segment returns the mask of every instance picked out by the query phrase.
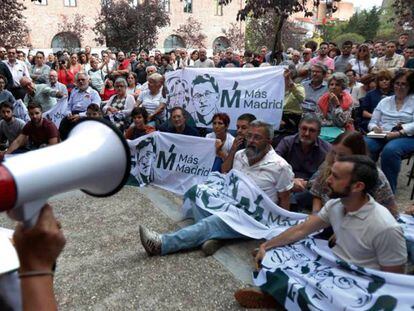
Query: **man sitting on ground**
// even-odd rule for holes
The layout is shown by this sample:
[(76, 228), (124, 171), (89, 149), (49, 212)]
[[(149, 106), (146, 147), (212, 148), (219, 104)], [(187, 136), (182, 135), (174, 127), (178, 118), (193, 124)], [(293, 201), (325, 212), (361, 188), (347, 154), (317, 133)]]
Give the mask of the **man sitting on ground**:
[[(255, 259), (259, 267), (268, 250), (290, 244), (305, 238), (312, 233), (331, 226), (336, 235), (336, 244), (332, 249), (333, 253), (343, 261), (368, 268), (397, 273), (404, 273), (404, 266), (407, 260), (407, 252), (405, 238), (401, 227), (386, 207), (377, 203), (368, 193), (376, 185), (378, 178), (378, 171), (375, 163), (366, 156), (358, 155), (340, 157), (334, 164), (327, 182), (331, 191), (330, 195), (331, 199), (317, 215), (310, 215), (306, 221), (285, 231), (279, 235), (261, 245)], [(254, 289), (243, 289), (236, 292), (235, 296), (237, 301), (243, 306), (249, 308), (269, 308), (276, 307), (277, 303), (272, 296)]]
[(200, 136), (198, 130), (195, 128), (187, 124), (186, 121), (184, 109), (178, 106), (171, 109), (171, 125), (173, 126), (168, 126), (168, 121), (163, 125), (159, 128), (160, 131), (191, 136)]
[(5, 138), (9, 146), (10, 146), (15, 139), (19, 136), (22, 130), (25, 125), (24, 121), (13, 116), (13, 106), (10, 102), (5, 102), (0, 105), (0, 109), (1, 115), (2, 120), (0, 120), (0, 141)]
[[(256, 120), (251, 123), (247, 136), (247, 148), (236, 153), (234, 161), (233, 168), (245, 174), (277, 204), (285, 209), (289, 209), (289, 192), (293, 185), (293, 173), (290, 166), (284, 159), (277, 155), (271, 146), (271, 142), (273, 137), (273, 127), (266, 123)], [(218, 240), (226, 239), (247, 238), (233, 229), (217, 215), (213, 215), (208, 212), (197, 207), (193, 206), (192, 210), (196, 223), (173, 233), (161, 235), (157, 233), (140, 226), (140, 236), (142, 244), (149, 255), (164, 255), (182, 250), (194, 248), (201, 245), (203, 252), (207, 255), (212, 255), (222, 245)]]
[(276, 153), (283, 157), (291, 166), (295, 175), (293, 191), (293, 196), (291, 196), (291, 203), (296, 204), (300, 208), (312, 209), (312, 196), (307, 189), (307, 185), (309, 180), (325, 159), (326, 155), (331, 150), (331, 145), (318, 137), (321, 127), (321, 123), (318, 117), (314, 114), (309, 113), (303, 116), (299, 123), (299, 133), (294, 135), (284, 137), (275, 149)]
[(59, 141), (59, 133), (54, 123), (42, 117), (42, 113), (43, 113), (41, 105), (36, 103), (30, 103), (28, 107), (28, 111), (30, 120), (24, 127), (21, 133), (13, 142), (9, 147), (5, 153), (6, 154), (18, 153), (27, 151), (28, 150), (19, 149), (26, 146), (29, 141), (30, 150), (37, 149), (45, 146), (57, 144)]
[(247, 113), (239, 116), (236, 123), (237, 131), (236, 136), (234, 140), (231, 148), (227, 156), (222, 165), (221, 172), (226, 173), (232, 169), (233, 165), (234, 157), (237, 151), (241, 150), (246, 148), (246, 136), (251, 122), (257, 119), (253, 114)]

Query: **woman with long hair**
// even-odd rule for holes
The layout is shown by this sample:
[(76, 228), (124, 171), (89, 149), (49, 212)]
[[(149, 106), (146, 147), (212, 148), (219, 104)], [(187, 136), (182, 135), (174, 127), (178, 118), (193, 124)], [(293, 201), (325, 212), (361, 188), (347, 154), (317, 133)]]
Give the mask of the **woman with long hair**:
[(357, 52), (354, 59), (351, 59), (349, 62), (348, 69), (352, 69), (356, 72), (358, 76), (358, 80), (362, 78), (364, 76), (370, 73), (374, 65), (374, 63), (371, 58), (369, 49), (368, 45), (364, 44), (360, 44), (358, 48)]
[(137, 82), (137, 76), (134, 72), (130, 72), (127, 77), (127, 81), (128, 85), (127, 90), (127, 94), (133, 95), (135, 99), (137, 99), (141, 91), (140, 87), (142, 86)]
[[(368, 155), (368, 150), (367, 145), (364, 140), (364, 136), (360, 133), (355, 131), (350, 131), (340, 134), (333, 142), (331, 151), (327, 156), (324, 162), (313, 176), (309, 182), (311, 186), (310, 191), (313, 196), (313, 207), (312, 212), (315, 213), (319, 212), (325, 203), (330, 199), (329, 195), (330, 189), (326, 181), (331, 172), (331, 168), (339, 156), (360, 155)], [(378, 167), (379, 178), (376, 187), (369, 194), (379, 203), (384, 206), (396, 217), (398, 213), (398, 211), (393, 192), (387, 179), (383, 172)]]
[(78, 72), (82, 71), (82, 66), (78, 61), (78, 54), (76, 53), (72, 53), (70, 56), (69, 70), (75, 77)]
[(72, 90), (75, 86), (75, 74), (68, 68), (70, 68), (69, 59), (63, 56), (59, 59), (58, 66), (58, 81), (66, 86), (68, 91), (68, 94), (70, 94)]

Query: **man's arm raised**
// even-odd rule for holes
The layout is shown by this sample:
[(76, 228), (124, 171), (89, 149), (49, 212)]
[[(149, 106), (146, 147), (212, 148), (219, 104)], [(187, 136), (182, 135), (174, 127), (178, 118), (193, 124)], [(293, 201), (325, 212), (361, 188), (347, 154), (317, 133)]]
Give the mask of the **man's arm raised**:
[(306, 237), (310, 234), (319, 230), (329, 227), (329, 224), (323, 221), (319, 216), (315, 215), (310, 215), (306, 221), (288, 229), (279, 235), (270, 240), (265, 242), (260, 245), (259, 250), (256, 256), (255, 260), (258, 265), (264, 257), (267, 250), (290, 244), (300, 240)]

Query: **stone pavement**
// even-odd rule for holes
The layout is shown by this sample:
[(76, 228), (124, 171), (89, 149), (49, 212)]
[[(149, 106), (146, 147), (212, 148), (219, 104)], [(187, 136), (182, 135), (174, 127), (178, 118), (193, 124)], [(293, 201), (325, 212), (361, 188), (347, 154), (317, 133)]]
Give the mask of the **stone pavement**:
[[(159, 257), (148, 257), (139, 240), (138, 225), (143, 225), (160, 232), (174, 231), (180, 226), (187, 225), (188, 221), (180, 222), (179, 208), (181, 201), (178, 197), (168, 192), (152, 187), (141, 188), (126, 186), (122, 191), (110, 198), (99, 199), (88, 196), (79, 191), (72, 192), (55, 197), (50, 200), (57, 216), (61, 220), (67, 241), (66, 247), (58, 262), (55, 280), (56, 294), (60, 310), (241, 310), (233, 297), (234, 291), (249, 284), (251, 280), (252, 263), (250, 251), (258, 245), (259, 241), (245, 241), (233, 242), (221, 249), (212, 257), (206, 257), (198, 250)], [(408, 166), (404, 163), (400, 176), (397, 200), (401, 209), (410, 204), (409, 198), (411, 187), (406, 187)], [(4, 214), (0, 214), (0, 226), (14, 228), (13, 224)]]

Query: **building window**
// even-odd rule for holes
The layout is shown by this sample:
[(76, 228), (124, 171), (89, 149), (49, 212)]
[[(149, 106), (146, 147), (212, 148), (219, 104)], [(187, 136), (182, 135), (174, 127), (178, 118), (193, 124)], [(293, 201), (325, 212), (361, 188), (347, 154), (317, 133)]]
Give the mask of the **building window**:
[(184, 0), (184, 12), (187, 13), (192, 13), (192, 0)]
[(41, 5), (46, 6), (47, 4), (47, 0), (38, 0), (34, 1), (34, 4), (39, 5)]
[(183, 39), (179, 36), (175, 35), (171, 35), (167, 37), (164, 42), (164, 48), (166, 52), (169, 52), (178, 48), (185, 48), (185, 44)]
[(218, 16), (223, 16), (223, 5), (221, 2), (220, 4), (220, 0), (215, 0), (216, 4), (215, 8), (216, 7), (215, 15)]
[(69, 7), (76, 7), (76, 0), (64, 0), (64, 6)]
[(164, 10), (166, 13), (170, 13), (170, 0), (163, 0), (162, 2)]

